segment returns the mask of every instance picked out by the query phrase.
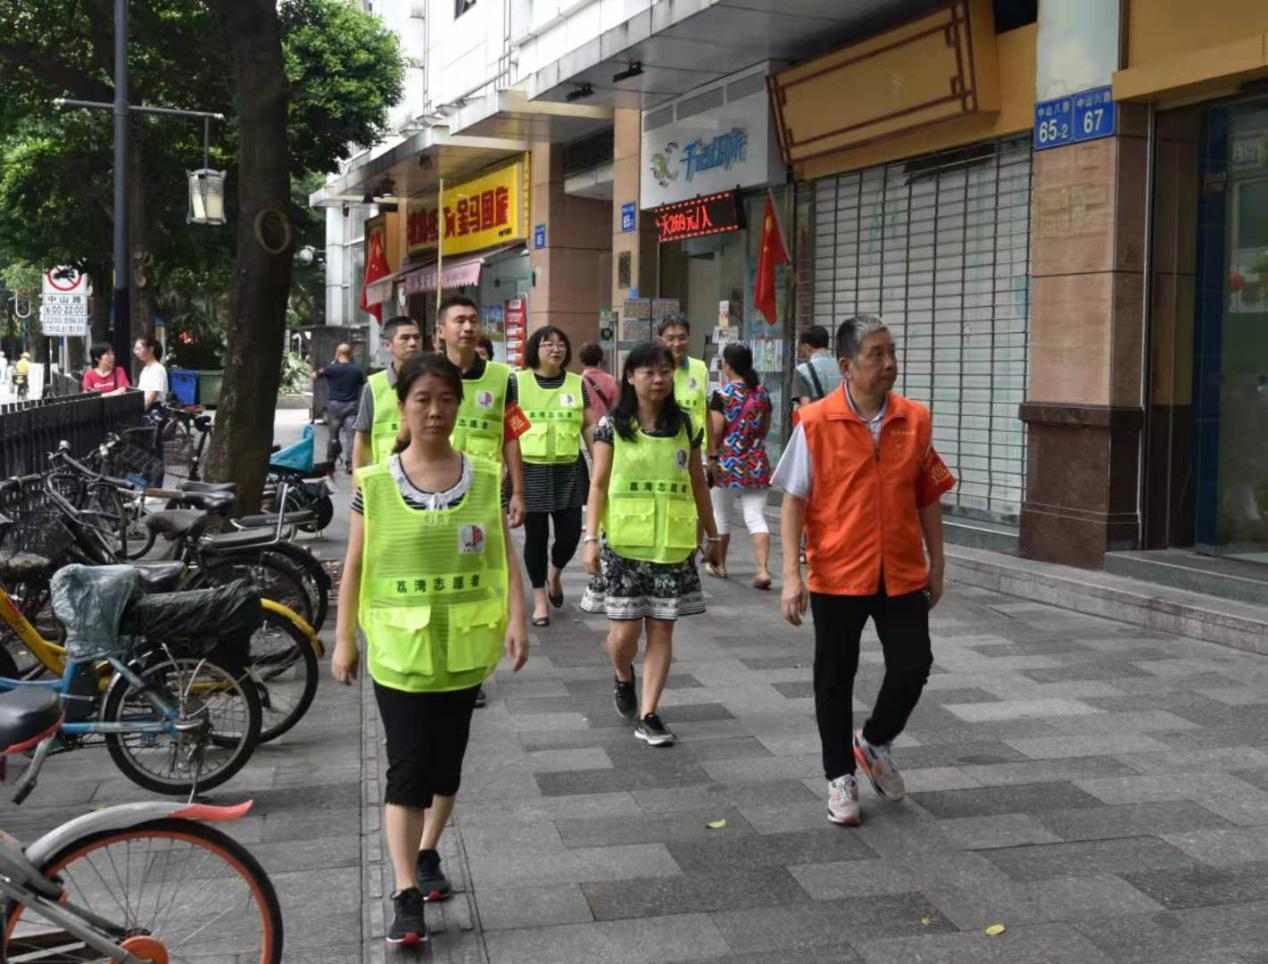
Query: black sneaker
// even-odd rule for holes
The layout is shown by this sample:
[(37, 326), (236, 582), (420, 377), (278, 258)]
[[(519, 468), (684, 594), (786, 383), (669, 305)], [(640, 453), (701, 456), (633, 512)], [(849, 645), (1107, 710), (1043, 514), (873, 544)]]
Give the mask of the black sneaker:
[(475, 697), (474, 704), (475, 708), (481, 708), (487, 706), (487, 696), (481, 685)]
[(417, 858), (416, 877), (424, 900), (429, 902), (444, 900), (451, 896), (452, 891), (450, 883), (440, 868), (440, 858), (436, 850), (420, 850)]
[(636, 737), (652, 746), (668, 746), (676, 742), (676, 736), (663, 723), (656, 713), (649, 713), (641, 719), (635, 729)]
[(392, 895), (394, 907), (394, 916), (386, 936), (387, 942), (392, 945), (415, 946), (427, 941), (428, 935), (425, 920), (425, 906), (423, 896), (417, 888), (409, 888)]
[(631, 663), (630, 670), (631, 679), (628, 683), (614, 676), (614, 704), (619, 715), (626, 719), (633, 720), (637, 718), (638, 703), (637, 699), (633, 667)]

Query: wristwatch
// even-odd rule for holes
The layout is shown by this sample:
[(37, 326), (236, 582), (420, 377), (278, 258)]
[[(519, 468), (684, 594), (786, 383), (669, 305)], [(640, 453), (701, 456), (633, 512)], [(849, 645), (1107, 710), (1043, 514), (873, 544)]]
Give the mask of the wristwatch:
[(582, 540), (584, 544), (592, 543), (596, 543), (600, 541), (598, 535), (585, 535)]

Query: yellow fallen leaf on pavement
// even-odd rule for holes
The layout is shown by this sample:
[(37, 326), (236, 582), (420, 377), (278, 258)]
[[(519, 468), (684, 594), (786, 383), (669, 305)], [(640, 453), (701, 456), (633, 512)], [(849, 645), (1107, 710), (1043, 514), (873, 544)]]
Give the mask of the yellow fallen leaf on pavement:
[(989, 936), (998, 936), (1004, 933), (1006, 929), (1005, 925), (1001, 924), (995, 924), (985, 928), (985, 933)]
[(924, 926), (930, 926), (934, 923), (936, 919), (931, 916), (926, 916), (921, 918), (921, 924)]
[(706, 823), (706, 827), (709, 829), (722, 829), (726, 827), (727, 823), (726, 819), (721, 819)]

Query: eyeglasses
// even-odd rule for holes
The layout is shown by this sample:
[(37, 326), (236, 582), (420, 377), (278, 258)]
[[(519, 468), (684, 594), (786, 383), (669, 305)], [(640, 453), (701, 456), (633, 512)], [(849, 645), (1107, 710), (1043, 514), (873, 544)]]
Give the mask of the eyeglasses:
[(638, 377), (646, 379), (653, 379), (658, 377), (673, 378), (673, 370), (669, 368), (660, 367), (658, 368), (638, 368), (634, 370), (634, 374)]

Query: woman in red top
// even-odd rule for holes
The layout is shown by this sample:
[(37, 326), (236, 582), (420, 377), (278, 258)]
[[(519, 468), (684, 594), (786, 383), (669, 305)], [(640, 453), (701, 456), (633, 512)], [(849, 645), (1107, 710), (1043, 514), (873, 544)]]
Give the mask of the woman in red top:
[(601, 347), (597, 343), (590, 342), (582, 345), (578, 354), (583, 366), (582, 377), (586, 384), (593, 413), (596, 421), (614, 408), (620, 397), (620, 386), (612, 375), (600, 368), (604, 357)]
[(90, 356), (93, 366), (83, 374), (82, 389), (86, 392), (98, 392), (107, 396), (121, 394), (131, 386), (125, 369), (116, 365), (116, 361), (112, 346), (107, 342), (96, 342), (90, 346)]

